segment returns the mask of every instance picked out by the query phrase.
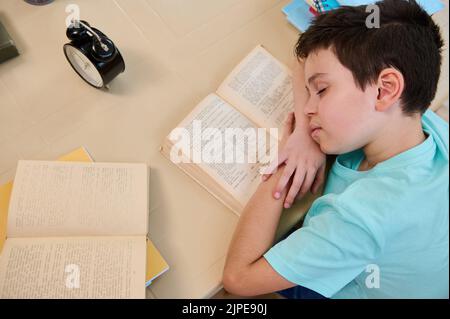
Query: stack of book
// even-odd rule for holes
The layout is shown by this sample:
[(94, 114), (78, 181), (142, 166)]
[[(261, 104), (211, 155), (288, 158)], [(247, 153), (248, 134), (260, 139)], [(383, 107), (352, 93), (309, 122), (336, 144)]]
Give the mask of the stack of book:
[[(311, 23), (315, 16), (338, 8), (341, 6), (350, 6), (369, 5), (378, 2), (374, 0), (294, 0), (281, 10), (286, 14), (287, 20), (299, 30), (302, 32), (306, 31)], [(415, 0), (431, 15), (444, 8), (444, 4), (438, 0)]]
[(0, 298), (144, 298), (146, 286), (169, 269), (168, 264), (147, 235), (148, 201), (148, 168), (146, 164), (124, 163), (95, 163), (85, 148), (81, 147), (55, 161), (19, 161), (15, 180), (0, 186)]
[(294, 0), (281, 10), (286, 14), (287, 20), (299, 30), (302, 32), (306, 31), (311, 23), (314, 17), (322, 13), (338, 8), (341, 4), (336, 0)]

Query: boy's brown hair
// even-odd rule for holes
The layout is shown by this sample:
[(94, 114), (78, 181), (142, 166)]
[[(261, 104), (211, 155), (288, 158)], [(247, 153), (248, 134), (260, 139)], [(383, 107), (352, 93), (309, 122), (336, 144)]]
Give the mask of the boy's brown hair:
[(381, 71), (387, 67), (392, 67), (400, 71), (404, 77), (405, 85), (401, 98), (402, 108), (406, 116), (418, 113), (423, 114), (428, 108), (435, 96), (441, 70), (443, 42), (439, 27), (421, 6), (414, 0), (385, 0), (375, 3), (379, 9), (379, 28), (370, 28), (366, 26), (366, 20), (372, 11), (366, 12), (366, 6), (344, 6), (316, 17), (309, 28), (300, 36), (295, 49), (298, 58), (304, 59), (311, 53), (321, 49), (332, 49), (340, 63), (351, 71), (358, 87), (365, 90), (367, 84), (375, 84)]

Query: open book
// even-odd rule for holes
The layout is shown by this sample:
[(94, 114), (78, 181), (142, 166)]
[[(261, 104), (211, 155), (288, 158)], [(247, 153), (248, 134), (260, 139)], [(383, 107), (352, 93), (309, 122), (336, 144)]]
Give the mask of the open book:
[[(146, 286), (149, 286), (153, 281), (155, 279), (170, 269), (168, 264), (149, 237), (147, 239), (147, 259), (146, 282)], [(6, 234), (9, 204), (13, 186), (13, 181), (10, 181), (0, 186), (0, 256), (6, 239)], [(85, 147), (80, 147), (58, 158), (58, 161), (71, 162), (95, 162)]]
[(148, 170), (146, 164), (127, 164), (37, 161), (19, 161), (10, 202), (7, 227), (7, 238), (0, 259), (0, 298), (145, 298), (146, 254), (146, 244), (148, 209)]
[[(258, 127), (268, 129), (268, 140), (264, 143), (257, 143), (258, 155), (265, 152), (267, 156), (264, 161), (254, 161), (248, 160), (249, 150), (243, 148), (247, 161), (209, 161), (195, 160), (195, 156), (203, 152), (195, 152), (200, 148), (204, 149), (208, 142), (203, 140), (199, 143), (193, 141), (191, 151), (186, 151), (186, 147), (179, 147), (179, 136), (171, 133), (165, 140), (161, 148), (162, 154), (167, 157), (232, 210), (239, 215), (261, 181), (261, 168), (270, 161), (270, 154), (275, 155), (279, 136), (273, 133), (281, 129), (288, 113), (294, 110), (292, 79), (292, 72), (260, 45), (250, 52), (226, 78), (215, 93), (209, 95), (195, 107), (192, 111), (176, 128), (185, 128), (195, 140), (194, 133), (197, 123), (201, 123), (201, 129), (214, 128), (222, 132), (229, 128), (240, 129), (245, 132), (249, 129), (259, 133)], [(234, 142), (226, 144), (228, 148), (223, 150), (223, 155), (234, 153), (237, 160), (236, 150), (228, 147), (238, 144)], [(260, 140), (261, 134), (249, 135), (247, 139), (249, 145), (256, 139)], [(177, 160), (172, 160), (176, 154)], [(179, 160), (180, 155), (184, 160)]]

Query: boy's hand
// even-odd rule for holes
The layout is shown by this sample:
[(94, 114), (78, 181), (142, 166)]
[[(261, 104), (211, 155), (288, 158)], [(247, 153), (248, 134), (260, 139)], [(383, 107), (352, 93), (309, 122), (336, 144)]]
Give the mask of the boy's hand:
[(287, 118), (283, 133), (278, 159), (271, 164), (268, 169), (267, 174), (262, 177), (264, 181), (270, 178), (273, 173), (282, 165), (285, 164), (284, 170), (273, 193), (274, 198), (279, 199), (282, 191), (288, 184), (291, 178), (293, 177), (292, 183), (288, 192), (284, 205), (285, 208), (290, 208), (298, 194), (301, 198), (310, 190), (315, 194), (323, 183), (325, 178), (326, 156), (320, 149), (319, 145), (308, 135), (300, 131), (295, 125), (295, 117), (293, 112)]

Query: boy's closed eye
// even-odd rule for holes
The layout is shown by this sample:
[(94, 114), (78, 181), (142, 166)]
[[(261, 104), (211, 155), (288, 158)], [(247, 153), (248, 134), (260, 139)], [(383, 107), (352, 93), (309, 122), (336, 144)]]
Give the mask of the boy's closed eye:
[(328, 89), (326, 88), (322, 89), (317, 92), (317, 95), (321, 95), (323, 93)]
[[(318, 91), (316, 94), (320, 96), (321, 95), (329, 88), (327, 87), (325, 88), (324, 88)], [(311, 96), (309, 88), (305, 86), (305, 87), (307, 91), (309, 96)]]

